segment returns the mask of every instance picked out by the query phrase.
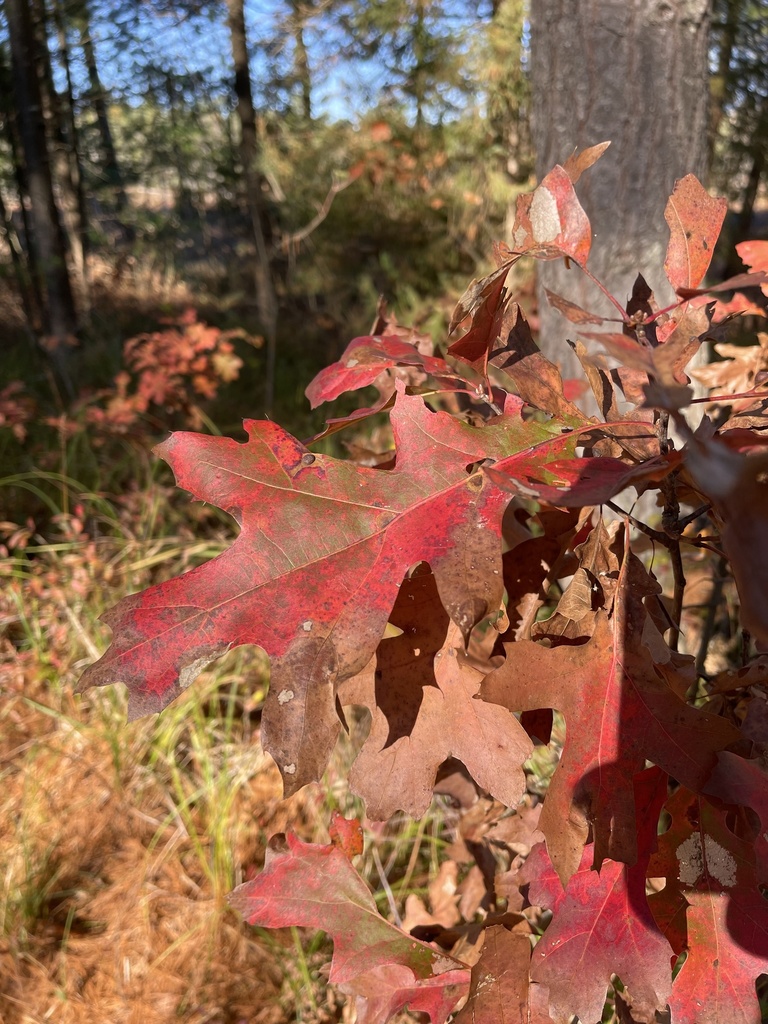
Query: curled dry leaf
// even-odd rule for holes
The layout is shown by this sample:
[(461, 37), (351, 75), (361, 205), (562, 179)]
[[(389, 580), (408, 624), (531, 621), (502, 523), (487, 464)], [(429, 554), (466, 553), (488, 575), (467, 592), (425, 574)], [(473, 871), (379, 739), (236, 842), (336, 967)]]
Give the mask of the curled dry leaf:
[(498, 380), (511, 382), (513, 389), (528, 405), (557, 417), (565, 424), (576, 427), (587, 422), (587, 418), (565, 395), (564, 386), (559, 368), (541, 353), (531, 334), (530, 327), (518, 303), (511, 302), (507, 307), (500, 329), (498, 341), (490, 356), (490, 363), (498, 372)]

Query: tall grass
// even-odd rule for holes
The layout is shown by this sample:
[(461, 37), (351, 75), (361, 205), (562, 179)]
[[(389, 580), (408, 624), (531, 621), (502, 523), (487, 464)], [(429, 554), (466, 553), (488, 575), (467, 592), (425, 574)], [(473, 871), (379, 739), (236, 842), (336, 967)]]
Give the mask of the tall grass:
[[(9, 474), (0, 481), (0, 539), (5, 555), (0, 566), (0, 1019), (6, 1024), (55, 1019), (65, 1024), (87, 1021), (321, 1021), (338, 1019), (342, 1007), (327, 982), (328, 940), (294, 931), (284, 939), (246, 927), (229, 909), (224, 896), (262, 866), (267, 836), (290, 827), (308, 840), (326, 842), (331, 809), (362, 815), (363, 808), (344, 781), (353, 755), (350, 745), (340, 747), (323, 783), (283, 801), (278, 772), (259, 744), (260, 711), (268, 683), (268, 661), (257, 648), (238, 648), (220, 660), (162, 715), (127, 724), (125, 688), (118, 685), (76, 696), (75, 685), (83, 668), (101, 654), (109, 637), (98, 616), (123, 596), (216, 556), (235, 533), (226, 519), (174, 499), (167, 483), (136, 467), (141, 486), (119, 500), (80, 485), (70, 474), (51, 469)], [(407, 890), (423, 887), (440, 860), (440, 811), (420, 823), (399, 820), (372, 833), (362, 867), (385, 915), (394, 899), (399, 914)], [(27, 494), (37, 514), (24, 515)]]

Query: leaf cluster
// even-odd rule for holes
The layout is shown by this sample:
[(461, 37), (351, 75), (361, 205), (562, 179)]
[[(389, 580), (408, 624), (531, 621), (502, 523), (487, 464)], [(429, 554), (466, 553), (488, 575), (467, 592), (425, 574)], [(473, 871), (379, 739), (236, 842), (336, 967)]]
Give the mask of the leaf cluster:
[[(177, 432), (157, 448), (184, 489), (232, 514), (241, 529), (229, 551), (190, 572), (125, 599), (105, 617), (114, 632), (111, 648), (83, 676), (82, 687), (126, 682), (131, 716), (163, 710), (209, 662), (234, 645), (256, 644), (270, 656), (271, 674), (261, 739), (281, 770), (286, 794), (320, 778), (352, 708), (368, 710), (371, 726), (349, 778), (372, 820), (425, 812), (437, 784), (450, 793), (446, 766), (459, 764), (485, 817), (464, 838), (479, 871), (481, 894), (467, 912), (467, 928), (432, 945), (385, 922), (350, 861), (360, 850), (355, 828), (336, 823), (329, 847), (276, 838), (264, 873), (235, 892), (233, 902), (254, 925), (323, 927), (335, 940), (331, 979), (356, 1000), (359, 1020), (384, 1021), (408, 1005), (440, 1024), (462, 1003), (461, 1021), (598, 1021), (611, 983), (624, 1020), (649, 1021), (669, 1009), (673, 1023), (759, 1021), (755, 981), (768, 967), (767, 830), (768, 816), (765, 645), (768, 641), (768, 510), (765, 399), (756, 373), (747, 392), (726, 393), (744, 370), (734, 358), (694, 430), (695, 397), (686, 368), (703, 344), (723, 334), (702, 284), (726, 209), (690, 175), (678, 182), (665, 211), (671, 235), (663, 270), (679, 298), (662, 310), (640, 277), (626, 308), (612, 295), (613, 322), (554, 294), (549, 300), (574, 324), (585, 382), (563, 381), (557, 367), (542, 356), (505, 280), (520, 258), (565, 259), (590, 277), (591, 228), (573, 186), (606, 147), (599, 145), (556, 167), (518, 205), (511, 246), (496, 246), (497, 270), (468, 288), (451, 319), (454, 338), (443, 354), (381, 311), (370, 336), (356, 339), (307, 389), (313, 405), (375, 383), (379, 399), (303, 444), (272, 422), (247, 421), (248, 442)], [(313, 451), (319, 438), (388, 409), (395, 450), (343, 460)], [(726, 585), (741, 618), (743, 665), (719, 667), (709, 657), (719, 594)], [(529, 798), (525, 766), (536, 745), (549, 742), (553, 711), (565, 717), (563, 750), (543, 802)], [(660, 524), (627, 514), (628, 488), (658, 498)], [(589, 417), (575, 401), (588, 387), (599, 414)], [(758, 272), (725, 283), (725, 290), (765, 281)], [(596, 340), (611, 359), (586, 347)]]

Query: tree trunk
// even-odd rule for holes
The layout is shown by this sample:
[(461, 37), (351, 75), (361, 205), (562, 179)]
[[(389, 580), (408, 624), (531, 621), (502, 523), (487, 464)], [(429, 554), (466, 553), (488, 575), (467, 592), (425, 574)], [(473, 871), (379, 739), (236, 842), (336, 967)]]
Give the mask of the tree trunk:
[(71, 176), (76, 193), (80, 234), (80, 246), (83, 254), (86, 295), (88, 301), (90, 285), (88, 272), (89, 238), (89, 218), (84, 183), (84, 174), (81, 154), (79, 132), (76, 122), (75, 96), (71, 70), (71, 54), (64, 11), (60, 0), (54, 0), (54, 14), (61, 60), (65, 72), (66, 90), (66, 141)]
[(59, 210), (68, 253), (71, 259), (74, 282), (77, 288), (78, 300), (81, 310), (87, 303), (85, 252), (82, 244), (83, 230), (81, 224), (76, 182), (70, 158), (69, 130), (62, 104), (62, 98), (55, 88), (50, 53), (47, 42), (48, 36), (48, 13), (44, 0), (32, 0), (30, 6), (37, 43), (38, 65), (38, 76), (43, 104), (43, 112)]
[(124, 188), (123, 179), (111, 131), (104, 89), (100, 78), (91, 31), (90, 11), (86, 0), (81, 0), (78, 9), (80, 21), (80, 39), (90, 84), (90, 101), (96, 114), (101, 146), (104, 175), (111, 189), (113, 198), (118, 210), (122, 211), (129, 205)]
[(710, 80), (709, 148), (708, 155), (711, 163), (731, 90), (730, 75), (733, 53), (738, 33), (738, 27), (742, 4), (742, 0), (725, 0), (721, 5), (722, 23), (718, 26), (719, 36), (717, 43), (717, 68)]
[(305, 31), (307, 16), (307, 5), (306, 0), (292, 0), (292, 22), (294, 38), (294, 72), (300, 88), (301, 105), (302, 115), (307, 122), (311, 120), (312, 114), (312, 101), (311, 78), (309, 60), (305, 37)]
[(9, 147), (19, 209), (23, 230), (23, 253), (32, 301), (30, 308), (33, 313), (28, 325), (34, 335), (43, 332), (44, 316), (44, 284), (40, 271), (40, 266), (29, 208), (26, 170), (23, 159), (18, 120), (18, 112), (12, 97), (13, 90), (11, 70), (5, 47), (0, 47), (0, 127)]
[[(534, 0), (531, 6), (531, 44), (533, 137), (539, 178), (574, 151), (605, 140), (613, 142), (601, 160), (580, 179), (577, 191), (593, 227), (593, 246), (589, 267), (622, 304), (629, 297), (636, 273), (642, 272), (662, 304), (672, 297), (662, 269), (669, 234), (662, 212), (676, 179), (690, 172), (703, 179), (707, 164), (708, 122), (708, 0)], [(545, 300), (543, 285), (588, 309), (606, 312), (610, 307), (580, 271), (560, 261), (538, 265), (542, 350), (562, 367), (566, 377), (581, 377), (580, 367), (565, 342), (575, 331)]]
[[(11, 50), (13, 92), (25, 165), (31, 218), (41, 275), (45, 283), (45, 330), (58, 342), (64, 342), (76, 331), (77, 321), (73, 297), (66, 261), (65, 241), (54, 196), (38, 77), (36, 43), (27, 0), (4, 0)], [(59, 368), (63, 373), (62, 345), (56, 347)]]
[(29, 331), (34, 333), (36, 325), (39, 321), (39, 310), (35, 304), (35, 298), (30, 278), (25, 254), (23, 250), (11, 216), (6, 207), (0, 190), (0, 234), (4, 237), (9, 250), (22, 306)]
[(240, 131), (239, 151), (246, 196), (246, 202), (255, 248), (255, 283), (257, 310), (267, 344), (265, 379), (265, 409), (269, 414), (273, 402), (276, 353), (277, 301), (272, 276), (269, 256), (261, 220), (261, 206), (256, 159), (258, 144), (255, 112), (248, 59), (244, 4), (244, 0), (227, 0), (229, 32), (235, 73), (234, 88)]

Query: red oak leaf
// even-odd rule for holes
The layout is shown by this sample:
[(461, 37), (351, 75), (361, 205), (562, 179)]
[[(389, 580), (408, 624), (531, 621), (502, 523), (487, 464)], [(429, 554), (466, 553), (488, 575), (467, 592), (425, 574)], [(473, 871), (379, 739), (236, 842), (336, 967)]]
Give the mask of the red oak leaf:
[(715, 764), (716, 754), (736, 739), (736, 729), (724, 720), (686, 705), (668, 683), (669, 666), (659, 667), (644, 640), (646, 617), (643, 596), (658, 591), (637, 558), (631, 555), (625, 558), (617, 588), (612, 620), (598, 610), (593, 636), (587, 644), (548, 649), (530, 640), (505, 645), (506, 662), (486, 677), (481, 691), (483, 698), (520, 712), (545, 707), (560, 709), (566, 719), (566, 739), (562, 756), (549, 787), (540, 824), (553, 863), (564, 884), (578, 868), (590, 826), (594, 830), (596, 867), (605, 857), (633, 864), (637, 853), (632, 777), (648, 759), (693, 788), (702, 788)]
[[(736, 245), (736, 251), (744, 263), (749, 267), (756, 272), (768, 273), (768, 241), (749, 240), (740, 243)], [(764, 294), (768, 295), (768, 281), (764, 280), (761, 284), (761, 288)]]
[(262, 742), (278, 763), (288, 794), (321, 776), (339, 732), (334, 687), (363, 668), (375, 652), (406, 571), (420, 561), (430, 562), (444, 606), (465, 636), (486, 614), (499, 610), (502, 594), (501, 519), (509, 497), (484, 477), (478, 463), (490, 456), (503, 468), (533, 458), (538, 461), (575, 454), (576, 435), (553, 435), (551, 427), (522, 420), (519, 402), (509, 401), (506, 413), (484, 427), (475, 428), (444, 413), (432, 413), (420, 398), (406, 396), (401, 383), (392, 418), (397, 460), (393, 470), (372, 469), (312, 453), (274, 423), (248, 421), (249, 443), (185, 433), (174, 434), (157, 449), (171, 463), (180, 485), (231, 513), (241, 525), (240, 535), (228, 551), (197, 569), (124, 600), (104, 617), (115, 633), (111, 648), (83, 676), (81, 687), (123, 681), (129, 686), (129, 712), (134, 716), (159, 711), (191, 683), (202, 667), (232, 646), (258, 643), (271, 658), (271, 683), (262, 721)]
[(289, 834), (284, 846), (285, 836), (272, 837), (264, 869), (257, 878), (238, 887), (229, 897), (231, 905), (251, 924), (271, 928), (297, 926), (320, 929), (329, 934), (335, 944), (329, 979), (358, 1000), (358, 1008), (363, 1010), (366, 1024), (381, 1024), (407, 1006), (429, 1013), (433, 1024), (441, 1024), (468, 990), (470, 970), (459, 961), (407, 935), (379, 915), (373, 896), (342, 850), (333, 845), (308, 844)]
[(675, 187), (665, 209), (665, 218), (670, 228), (670, 237), (664, 265), (665, 272), (673, 289), (684, 288), (696, 288), (702, 280), (709, 266), (727, 209), (727, 199), (711, 197), (694, 175), (690, 174), (676, 182)]
[(556, 507), (573, 508), (604, 504), (628, 486), (659, 481), (669, 474), (680, 460), (680, 454), (673, 451), (669, 455), (634, 466), (615, 458), (580, 458), (568, 460), (554, 460), (542, 468), (543, 481), (537, 482), (528, 477), (524, 484), (491, 467), (486, 469), (487, 476), (500, 487), (543, 500)]
[(750, 808), (759, 817), (761, 828), (755, 839), (755, 852), (758, 881), (762, 884), (768, 884), (768, 773), (762, 759), (747, 760), (730, 751), (723, 751), (718, 756), (718, 763), (707, 784), (705, 792), (718, 797), (727, 803)]
[(565, 256), (582, 265), (586, 264), (591, 246), (591, 229), (589, 221), (577, 198), (570, 175), (562, 166), (558, 165), (542, 179), (538, 187), (533, 192), (518, 197), (516, 215), (512, 233), (512, 247), (517, 253), (532, 255), (542, 259), (555, 259)]
[[(759, 975), (768, 972), (768, 902), (758, 889), (753, 845), (737, 837), (727, 826), (727, 811), (682, 787), (666, 802), (672, 821), (670, 829), (658, 838), (659, 851), (650, 859), (649, 875), (667, 878), (666, 888), (649, 900), (655, 917), (689, 954), (675, 980), (669, 1004), (674, 1022), (681, 1024), (759, 1024), (761, 1017), (754, 984)], [(670, 928), (670, 911), (676, 906), (676, 925)]]
[(342, 685), (339, 695), (341, 702), (365, 705), (372, 711), (371, 731), (349, 774), (352, 790), (365, 798), (367, 814), (375, 820), (387, 820), (399, 809), (420, 818), (429, 806), (439, 765), (451, 755), (459, 759), (479, 785), (508, 806), (516, 806), (526, 787), (522, 763), (531, 755), (532, 743), (518, 721), (507, 709), (475, 699), (484, 676), (463, 659), (463, 643), (458, 629), (451, 624), (441, 604), (433, 575), (427, 574), (405, 580), (389, 621), (403, 631), (399, 636), (383, 640), (369, 670)]
[(667, 792), (667, 776), (656, 767), (636, 776), (635, 793), (639, 816), (638, 835), (642, 855), (633, 868), (605, 859), (599, 871), (591, 870), (593, 849), (586, 847), (578, 870), (569, 880), (564, 890), (542, 843), (534, 848), (520, 873), (521, 881), (530, 883), (529, 898), (532, 904), (553, 910), (553, 919), (533, 953), (531, 978), (549, 987), (551, 1019), (566, 1024), (575, 1012), (584, 1024), (595, 1024), (601, 1019), (607, 987), (616, 973), (628, 990), (634, 1020), (653, 1021), (656, 1011), (664, 1011), (672, 987), (671, 966), (673, 950), (656, 925), (645, 894), (646, 865), (655, 842), (658, 817)]
[[(382, 372), (391, 368), (405, 366), (414, 367), (439, 378), (448, 378), (455, 388), (460, 378), (446, 363), (443, 359), (422, 353), (411, 344), (395, 336), (373, 337), (368, 336), (352, 339), (339, 361), (323, 369), (308, 386), (305, 392), (313, 408), (324, 402), (331, 401), (343, 393), (363, 388), (373, 383)], [(394, 379), (391, 383), (391, 391), (394, 392)]]

